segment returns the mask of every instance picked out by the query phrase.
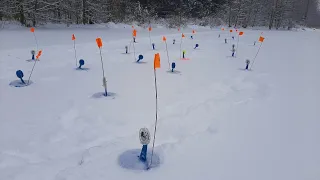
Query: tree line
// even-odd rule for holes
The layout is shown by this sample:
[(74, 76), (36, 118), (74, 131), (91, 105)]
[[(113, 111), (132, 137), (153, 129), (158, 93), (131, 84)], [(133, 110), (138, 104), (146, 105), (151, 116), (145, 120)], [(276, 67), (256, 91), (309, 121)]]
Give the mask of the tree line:
[(155, 21), (163, 20), (171, 27), (182, 26), (189, 22), (193, 22), (200, 25), (208, 25), (212, 26), (226, 24), (230, 27), (241, 27), (268, 26), (270, 29), (275, 28), (291, 28), (297, 25), (307, 25), (308, 14), (310, 7), (314, 7), (316, 0), (220, 0), (0, 0), (0, 20), (5, 21), (18, 21), (24, 26), (36, 26), (40, 24), (50, 23), (73, 24), (94, 24), (112, 22), (118, 23), (121, 22), (125, 23), (136, 22), (140, 24), (145, 25)]

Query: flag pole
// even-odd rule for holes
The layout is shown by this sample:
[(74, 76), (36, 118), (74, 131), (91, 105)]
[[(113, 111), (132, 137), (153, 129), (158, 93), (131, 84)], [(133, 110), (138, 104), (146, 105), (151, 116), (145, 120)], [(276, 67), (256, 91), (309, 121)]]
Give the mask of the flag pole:
[(27, 85), (29, 85), (30, 80), (34, 70), (36, 64), (40, 57), (42, 53), (42, 51), (41, 49), (38, 53), (38, 56), (37, 54), (36, 59), (32, 68), (31, 72), (29, 76)]
[(152, 47), (151, 34), (150, 30), (147, 31), (149, 31), (149, 36), (150, 44)]
[[(183, 38), (181, 34), (181, 36), (180, 49), (179, 55), (180, 53), (180, 58), (181, 60), (181, 56), (182, 46), (182, 42)], [(182, 32), (182, 34), (183, 34), (183, 33)]]
[(76, 46), (76, 42), (75, 41), (77, 40), (74, 40), (74, 47), (75, 55), (76, 67), (78, 66), (77, 63), (77, 57)]
[(39, 50), (38, 45), (37, 37), (36, 36), (34, 31), (33, 33), (35, 40), (37, 48), (37, 52)]
[(38, 60), (36, 59), (32, 68), (31, 72), (29, 76), (27, 85), (29, 85), (29, 82), (33, 73), (35, 66)]
[(133, 44), (134, 56), (134, 61), (136, 61), (135, 46), (134, 43), (135, 45), (134, 41), (132, 44)]
[(260, 46), (254, 58), (251, 66), (250, 69), (251, 70), (257, 57), (259, 53), (263, 43), (261, 42)]
[(167, 54), (168, 63), (168, 67), (170, 71), (170, 62), (168, 50), (167, 43), (165, 40)]
[(100, 55), (101, 59), (100, 57), (101, 61), (102, 70), (103, 80), (103, 84), (105, 91), (105, 96), (107, 96), (107, 88), (105, 74), (104, 66), (103, 61), (101, 49), (101, 47), (99, 48), (100, 52)]
[(157, 128), (158, 116), (158, 96), (157, 81), (156, 72), (156, 68), (154, 68), (154, 76), (155, 88), (155, 92), (156, 108), (155, 121), (154, 132), (153, 143), (152, 147), (151, 160), (148, 168), (150, 168), (152, 164), (153, 160), (154, 148), (156, 137)]
[(239, 32), (238, 34), (237, 46), (236, 51), (236, 56), (235, 56), (236, 58), (238, 54), (238, 50), (239, 38)]

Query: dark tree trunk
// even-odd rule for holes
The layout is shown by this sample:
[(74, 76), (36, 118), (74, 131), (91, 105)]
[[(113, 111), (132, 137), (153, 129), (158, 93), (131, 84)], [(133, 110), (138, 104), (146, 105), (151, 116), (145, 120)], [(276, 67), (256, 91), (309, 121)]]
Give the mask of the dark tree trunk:
[(87, 22), (86, 7), (86, 0), (82, 0), (82, 16), (83, 24), (86, 24)]

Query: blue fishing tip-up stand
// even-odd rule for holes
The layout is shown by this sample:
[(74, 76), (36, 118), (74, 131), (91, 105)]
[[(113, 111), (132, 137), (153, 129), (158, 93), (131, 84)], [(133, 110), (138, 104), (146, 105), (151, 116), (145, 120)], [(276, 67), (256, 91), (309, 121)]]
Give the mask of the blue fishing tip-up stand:
[(82, 59), (80, 60), (79, 61), (79, 67), (77, 68), (82, 69), (82, 67), (85, 63), (86, 62)]
[(20, 79), (23, 84), (25, 84), (24, 80), (22, 79), (24, 76), (23, 72), (21, 70), (17, 70), (16, 73), (17, 77)]
[(191, 36), (191, 39), (193, 39), (193, 36)]
[(125, 46), (125, 53), (128, 54), (128, 46)]
[(148, 150), (147, 146), (149, 145), (143, 145), (142, 148), (139, 158), (141, 160), (139, 161), (146, 162), (147, 158), (147, 148)]
[(199, 44), (196, 44), (194, 49), (198, 48), (199, 46)]
[(235, 50), (236, 52), (235, 45), (233, 43), (232, 48), (231, 53), (232, 51), (232, 57), (236, 56), (235, 55)]
[(146, 128), (141, 128), (139, 133), (140, 143), (143, 145), (141, 151), (139, 158), (140, 161), (144, 163), (145, 163), (146, 167), (146, 169), (150, 169), (149, 168), (147, 160), (147, 153), (148, 145), (150, 142), (150, 133), (148, 129)]
[(152, 43), (152, 47), (154, 51), (155, 49), (155, 43)]
[(172, 70), (173, 73), (176, 66), (175, 62), (172, 62), (171, 66)]
[(32, 56), (32, 60), (35, 60), (35, 51), (33, 49), (31, 52)]
[(143, 55), (139, 55), (138, 58), (137, 63), (141, 62), (139, 61), (143, 59)]
[(225, 44), (227, 44), (227, 39), (225, 37)]
[(183, 54), (183, 58), (185, 58), (185, 52), (184, 50), (182, 56)]
[(246, 62), (246, 68), (244, 69), (249, 70), (248, 67), (249, 69), (250, 60), (247, 59)]
[(174, 39), (173, 39), (173, 43), (174, 45), (176, 40)]

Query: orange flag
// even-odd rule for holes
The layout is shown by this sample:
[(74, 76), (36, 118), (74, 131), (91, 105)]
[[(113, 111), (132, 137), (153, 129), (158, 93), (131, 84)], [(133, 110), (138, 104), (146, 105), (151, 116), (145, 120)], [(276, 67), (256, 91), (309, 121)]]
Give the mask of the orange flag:
[(223, 31), (226, 29), (222, 28), (220, 29)]
[(156, 53), (154, 59), (154, 69), (160, 68), (160, 54), (158, 53)]
[(230, 33), (234, 32), (232, 31), (234, 30), (230, 30)]
[(261, 36), (260, 35), (259, 42), (263, 43), (261, 42), (265, 42), (264, 41), (265, 38)]
[(152, 31), (152, 27), (151, 26), (147, 29), (151, 32)]
[(72, 40), (76, 40), (76, 38), (74, 34), (72, 34)]
[(194, 35), (196, 33), (194, 29), (192, 32)]
[(163, 36), (162, 40), (165, 41), (167, 40), (165, 36)]
[(236, 31), (237, 32), (238, 32), (237, 28)]
[(136, 37), (137, 33), (136, 29), (134, 29), (132, 33), (133, 37)]
[(35, 32), (35, 28), (32, 27), (30, 30), (30, 32), (34, 33)]
[(36, 58), (37, 59), (39, 59), (42, 54), (42, 50), (40, 50), (37, 55)]
[(241, 36), (245, 33), (241, 31), (240, 31), (239, 34), (239, 36)]
[(182, 38), (185, 38), (185, 36), (182, 32)]
[(97, 38), (96, 41), (98, 47), (101, 48), (103, 46), (101, 38)]

